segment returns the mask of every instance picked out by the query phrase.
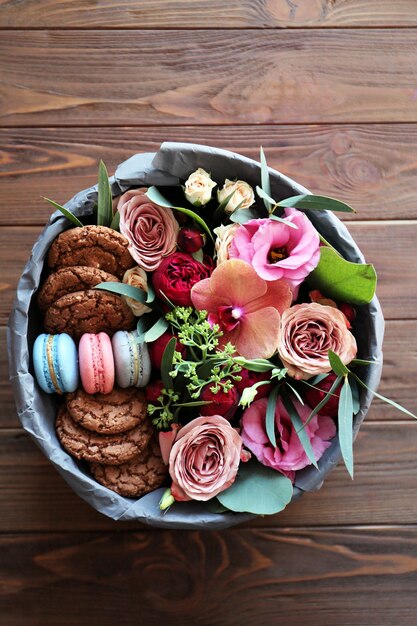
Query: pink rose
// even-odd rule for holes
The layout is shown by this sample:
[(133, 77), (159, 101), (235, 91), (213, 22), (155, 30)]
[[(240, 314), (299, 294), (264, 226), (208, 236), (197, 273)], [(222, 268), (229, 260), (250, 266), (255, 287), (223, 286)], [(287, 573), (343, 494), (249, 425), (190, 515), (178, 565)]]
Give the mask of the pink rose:
[(281, 317), (281, 334), (278, 352), (283, 364), (288, 370), (288, 375), (297, 379), (302, 379), (306, 380), (318, 374), (330, 372), (332, 368), (328, 358), (328, 351), (331, 350), (337, 354), (345, 365), (349, 364), (356, 355), (357, 351), (356, 340), (347, 327), (348, 321), (341, 311), (333, 307), (312, 303), (296, 305), (284, 311)]
[(290, 222), (296, 225), (297, 229), (292, 228), (280, 222), (267, 218), (248, 221), (237, 229), (229, 249), (229, 257), (243, 260), (253, 266), (259, 276), (268, 281), (285, 279), (294, 290), (318, 264), (320, 256), (319, 247), (320, 242), (318, 233), (304, 213), (292, 208), (285, 208), (284, 217)]
[[(244, 444), (256, 457), (261, 463), (278, 471), (294, 480), (294, 472), (311, 464), (289, 417), (280, 397), (277, 402), (275, 412), (275, 427), (277, 446), (273, 447), (266, 432), (265, 421), (268, 399), (263, 398), (255, 401), (243, 414), (241, 436)], [(336, 435), (336, 425), (330, 417), (316, 415), (305, 427), (313, 449), (316, 461), (320, 459), (325, 450), (330, 446), (330, 440)], [(303, 423), (307, 420), (311, 411), (309, 407), (301, 405), (299, 401), (294, 398), (293, 403)]]
[(154, 271), (160, 264), (163, 258), (175, 250), (179, 227), (171, 209), (158, 206), (150, 201), (144, 193), (145, 189), (137, 189), (128, 191), (120, 197), (117, 206), (120, 216), (120, 232), (129, 240), (129, 251), (140, 267), (148, 271)]
[(169, 471), (173, 481), (172, 492), (176, 500), (194, 500), (207, 501), (233, 484), (238, 470), (242, 448), (242, 440), (237, 432), (225, 418), (218, 416), (196, 418), (183, 427), (178, 433), (170, 454), (169, 463)]

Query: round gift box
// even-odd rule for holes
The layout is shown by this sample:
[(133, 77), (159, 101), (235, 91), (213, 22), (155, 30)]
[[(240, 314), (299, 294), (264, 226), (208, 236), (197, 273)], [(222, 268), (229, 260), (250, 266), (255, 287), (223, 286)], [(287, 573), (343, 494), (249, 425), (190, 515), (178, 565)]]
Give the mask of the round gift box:
[[(42, 391), (34, 379), (31, 358), (33, 344), (38, 334), (42, 333), (41, 320), (34, 295), (42, 280), (43, 264), (49, 247), (58, 234), (72, 225), (60, 212), (55, 212), (36, 243), (18, 285), (17, 293), (8, 328), (8, 344), (11, 380), (19, 418), (22, 425), (75, 492), (97, 510), (115, 520), (137, 520), (158, 527), (181, 528), (225, 528), (250, 519), (254, 516), (246, 513), (213, 513), (205, 503), (194, 502), (178, 503), (163, 514), (158, 508), (163, 488), (136, 500), (125, 498), (97, 483), (82, 464), (71, 458), (61, 446), (55, 434), (56, 399)], [(260, 184), (260, 166), (258, 162), (234, 153), (201, 145), (181, 143), (163, 143), (157, 153), (138, 154), (119, 165), (111, 181), (113, 198), (132, 187), (177, 185), (199, 166), (210, 172), (215, 181), (238, 178), (245, 180), (254, 187)], [(376, 363), (363, 368), (359, 373), (370, 389), (377, 389), (382, 369), (382, 347), (384, 319), (376, 296), (368, 306), (359, 307), (354, 329), (359, 348), (358, 357), (366, 359), (375, 359)], [(307, 212), (309, 218), (320, 233), (348, 260), (359, 263), (365, 262), (363, 256), (342, 222), (330, 212), (322, 211)], [(293, 498), (298, 498), (303, 492), (320, 489), (325, 477), (342, 457), (337, 436), (318, 463), (318, 470), (311, 466), (297, 472)], [(270, 169), (272, 195), (276, 200), (309, 192), (305, 188), (278, 172)], [(97, 185), (77, 194), (64, 206), (79, 217), (90, 217), (97, 199)], [(360, 410), (353, 420), (355, 437), (371, 403), (372, 394), (364, 389), (361, 395)]]

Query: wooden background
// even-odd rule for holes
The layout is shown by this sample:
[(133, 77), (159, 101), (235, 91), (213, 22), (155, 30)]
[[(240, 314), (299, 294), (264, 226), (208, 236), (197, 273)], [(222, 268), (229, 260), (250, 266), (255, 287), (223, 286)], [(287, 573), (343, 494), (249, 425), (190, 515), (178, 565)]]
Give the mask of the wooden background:
[(417, 291), (415, 277), (417, 232), (417, 0), (39, 0), (0, 0), (0, 195), (1, 323), (0, 389), (0, 626), (134, 625), (415, 626), (417, 617), (417, 424), (376, 401), (355, 445), (356, 479), (352, 483), (343, 467), (336, 468), (321, 491), (304, 497), (281, 514), (223, 532), (170, 532), (111, 522), (76, 497), (19, 427), (7, 378), (5, 328), (18, 278), (49, 211), (40, 194), (62, 203), (79, 190), (95, 183), (98, 160), (103, 157), (110, 170), (134, 152), (154, 150), (163, 139), (192, 141), (228, 148), (255, 158), (262, 143), (270, 164), (316, 192), (340, 197), (359, 210), (347, 225), (369, 260), (376, 264), (379, 276), (378, 291), (386, 318), (385, 365), (381, 391), (417, 412)]

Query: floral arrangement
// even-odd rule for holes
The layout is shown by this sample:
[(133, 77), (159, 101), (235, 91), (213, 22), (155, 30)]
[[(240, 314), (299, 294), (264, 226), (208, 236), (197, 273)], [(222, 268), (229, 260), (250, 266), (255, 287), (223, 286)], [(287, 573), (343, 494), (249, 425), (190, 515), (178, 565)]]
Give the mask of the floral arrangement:
[[(212, 510), (269, 514), (281, 511), (291, 499), (296, 472), (310, 465), (316, 466), (333, 438), (339, 438), (342, 455), (349, 474), (353, 477), (353, 417), (358, 411), (362, 381), (357, 370), (371, 362), (357, 357), (355, 309), (372, 301), (376, 286), (376, 273), (372, 265), (350, 263), (318, 233), (305, 212), (318, 210), (353, 211), (347, 204), (324, 196), (304, 195), (278, 200), (272, 198), (267, 164), (261, 148), (261, 180), (255, 190), (244, 180), (212, 180), (210, 173), (198, 167), (180, 187), (131, 189), (113, 201), (105, 165), (100, 164), (97, 223), (118, 230), (129, 241), (129, 251), (137, 265), (126, 272), (121, 283), (103, 282), (95, 288), (122, 295), (137, 319), (137, 341), (148, 345), (153, 370), (145, 390), (148, 414), (157, 433), (162, 457), (169, 470), (169, 484), (159, 505), (165, 511), (176, 502), (192, 500), (207, 502)], [(408, 411), (373, 390), (373, 394), (410, 415)], [(52, 203), (77, 225), (81, 223), (64, 208)]]

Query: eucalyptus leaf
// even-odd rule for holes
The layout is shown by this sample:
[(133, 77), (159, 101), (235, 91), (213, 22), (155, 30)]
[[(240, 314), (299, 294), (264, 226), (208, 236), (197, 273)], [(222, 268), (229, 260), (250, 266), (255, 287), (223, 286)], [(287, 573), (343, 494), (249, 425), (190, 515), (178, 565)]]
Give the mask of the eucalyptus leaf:
[(209, 512), (216, 514), (222, 514), (231, 511), (222, 505), (220, 503), (216, 498), (214, 498), (210, 500), (202, 503)]
[(177, 407), (185, 407), (183, 408), (190, 407), (197, 407), (206, 405), (214, 403), (211, 401), (196, 400), (198, 401), (193, 401), (178, 403), (173, 404), (172, 406)]
[(104, 162), (101, 160), (99, 164), (98, 181), (98, 190), (97, 223), (99, 225), (110, 227), (113, 218), (112, 203), (112, 196), (110, 183), (108, 173)]
[(197, 261), (201, 263), (203, 262), (204, 258), (204, 253), (202, 248), (198, 250), (194, 252), (193, 252), (191, 256)]
[(151, 343), (155, 341), (164, 334), (169, 327), (169, 324), (165, 317), (161, 317), (145, 334), (145, 339), (146, 343)]
[(59, 210), (62, 214), (76, 226), (79, 227), (83, 227), (83, 223), (72, 213), (62, 206), (52, 200), (45, 197), (41, 197), (45, 200), (52, 205), (55, 209)]
[(136, 328), (138, 335), (138, 342), (142, 344), (145, 340), (145, 335), (147, 331), (151, 328), (153, 319), (154, 319), (154, 314), (145, 314), (138, 319)]
[(284, 199), (278, 202), (277, 205), (281, 207), (295, 207), (299, 209), (318, 210), (330, 210), (336, 212), (357, 213), (354, 209), (345, 203), (330, 197), (307, 194), (305, 195), (299, 195)]
[(257, 186), (256, 187), (256, 191), (259, 197), (263, 199), (268, 201), (272, 206), (275, 206), (277, 204), (275, 200), (262, 189), (261, 187)]
[(377, 364), (378, 362), (378, 360), (374, 360), (356, 359), (356, 358), (351, 361), (350, 365), (354, 366), (359, 365), (370, 365)]
[(352, 377), (350, 377), (350, 384), (352, 392), (353, 412), (354, 416), (355, 415), (359, 412), (360, 408), (360, 391), (356, 380)]
[(150, 283), (150, 281), (147, 281), (147, 293), (146, 304), (151, 304), (155, 299), (155, 293)]
[[(326, 378), (327, 378), (328, 374), (329, 373), (321, 373), (323, 374), (319, 374), (309, 381), (311, 383), (314, 385), (318, 384), (320, 382)], [(304, 380), (303, 382), (305, 382)]]
[(270, 180), (269, 171), (266, 159), (262, 145), (260, 148), (261, 180), (261, 185), (262, 191), (266, 194), (263, 198), (265, 207), (269, 213), (271, 210), (271, 208), (275, 203), (271, 197), (271, 187)]
[(339, 441), (343, 459), (350, 475), (353, 479), (353, 399), (348, 377), (346, 375), (340, 394), (338, 413), (338, 419)]
[(119, 231), (120, 223), (120, 215), (119, 211), (116, 211), (113, 216), (110, 226), (113, 230)]
[(269, 219), (280, 222), (293, 229), (298, 229), (298, 227), (296, 224), (285, 219), (275, 215), (276, 214), (271, 213), (269, 216)]
[(239, 356), (234, 359), (236, 363), (237, 363), (246, 369), (250, 371), (259, 372), (264, 372), (272, 370), (276, 367), (273, 363), (266, 359), (258, 358), (260, 359), (253, 359), (249, 360)]
[(113, 282), (109, 282), (98, 283), (94, 288), (97, 289), (110, 292), (122, 296), (128, 297), (133, 299), (141, 303), (146, 304), (147, 302), (147, 293), (139, 288), (128, 285), (124, 283)]
[[(306, 426), (318, 413), (327, 403), (339, 386), (344, 376), (338, 376), (333, 383), (329, 390), (324, 397), (316, 406), (311, 412), (308, 418), (305, 423)], [(316, 389), (318, 389), (312, 385), (309, 385), (306, 381), (302, 381), (307, 385)]]
[(161, 364), (161, 378), (165, 388), (168, 389), (173, 389), (173, 381), (170, 375), (172, 368), (174, 353), (176, 349), (176, 338), (172, 337), (166, 346), (162, 357)]
[(233, 223), (242, 224), (246, 223), (248, 221), (259, 218), (259, 212), (254, 209), (240, 209), (235, 211), (228, 217)]
[(240, 464), (238, 474), (232, 486), (217, 495), (218, 501), (228, 509), (237, 512), (247, 512), (260, 515), (274, 514), (283, 510), (291, 500), (293, 492), (293, 485), (289, 479), (275, 470), (266, 467), (255, 461)]
[(167, 208), (171, 208), (172, 210), (180, 212), (186, 215), (198, 223), (206, 232), (214, 242), (213, 236), (210, 229), (202, 218), (192, 210), (181, 207), (175, 206), (166, 199), (155, 186), (150, 186), (145, 195), (153, 202), (159, 206)]
[(340, 358), (336, 353), (331, 350), (328, 350), (328, 356), (330, 364), (334, 373), (338, 376), (345, 376), (349, 373), (349, 369), (344, 365)]
[(301, 404), (302, 406), (303, 404), (304, 407), (305, 403), (303, 399), (300, 394), (295, 387), (290, 384), (287, 379), (286, 384), (286, 386), (289, 388), (296, 397)]
[(275, 449), (277, 445), (275, 431), (275, 413), (278, 395), (278, 388), (276, 385), (273, 389), (268, 398), (266, 413), (265, 418), (265, 424), (266, 432), (270, 442)]
[(355, 380), (363, 387), (371, 392), (376, 397), (392, 406), (398, 410), (406, 414), (415, 419), (417, 419), (417, 416), (406, 409), (394, 401), (378, 393), (370, 388), (355, 374), (351, 373)]
[(327, 297), (332, 298), (338, 301), (345, 302), (358, 306), (368, 304), (372, 299), (375, 293), (377, 278), (374, 266), (371, 264), (363, 264), (353, 263), (348, 261), (339, 255), (340, 254), (331, 247), (323, 246), (320, 249), (320, 259), (318, 265), (308, 277), (307, 282), (311, 288), (317, 289), (326, 294)]
[(282, 393), (282, 400), (287, 411), (297, 435), (310, 462), (313, 465), (317, 468), (317, 462), (315, 456), (308, 433), (304, 426), (305, 426), (296, 409), (290, 397), (287, 393)]

